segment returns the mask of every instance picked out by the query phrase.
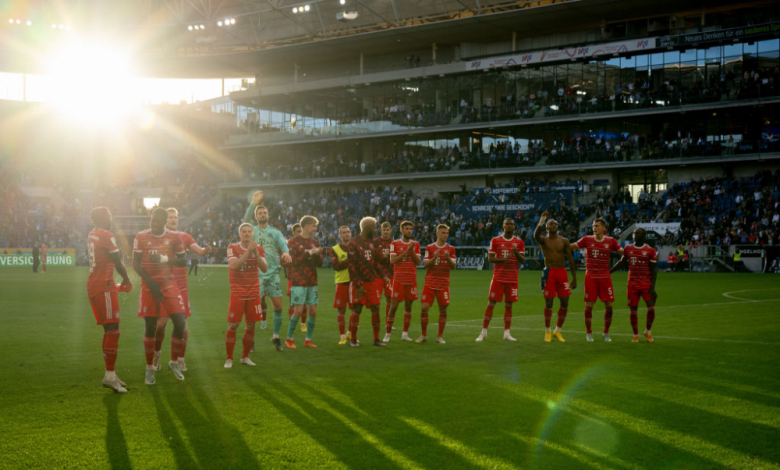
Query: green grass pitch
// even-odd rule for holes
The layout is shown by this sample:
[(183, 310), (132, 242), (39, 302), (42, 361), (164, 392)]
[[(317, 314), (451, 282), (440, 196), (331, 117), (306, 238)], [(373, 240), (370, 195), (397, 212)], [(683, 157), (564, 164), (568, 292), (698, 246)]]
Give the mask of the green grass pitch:
[[(332, 301), (333, 271), (320, 271), (320, 309), (315, 337), (319, 350), (302, 349), (303, 334), (296, 332), (299, 350), (274, 351), (270, 343), (271, 330), (258, 330), (254, 368), (236, 364), (232, 370), (223, 369), (228, 285), (226, 268), (204, 267), (198, 277), (190, 277), (191, 318), (185, 382), (178, 382), (166, 370), (158, 373), (155, 387), (143, 384), (142, 321), (136, 317), (139, 282), (135, 276), (134, 292), (120, 295), (123, 320), (117, 371), (130, 390), (123, 396), (102, 388), (101, 328), (95, 325), (85, 292), (86, 268), (57, 268), (35, 275), (24, 269), (0, 271), (0, 469), (78, 468), (149, 469), (404, 468), (643, 469), (780, 468), (780, 277), (768, 275), (684, 274), (659, 273), (655, 344), (633, 344), (625, 298), (626, 273), (614, 275), (616, 299), (611, 343), (602, 342), (603, 305), (594, 310), (595, 343), (585, 343), (581, 272), (564, 331), (565, 343), (544, 343), (539, 272), (522, 272), (513, 328), (517, 343), (502, 342), (502, 308), (498, 305), (487, 341), (475, 343), (487, 298), (490, 272), (454, 271), (446, 345), (401, 343), (399, 327), (387, 349), (371, 347), (370, 316), (362, 316), (360, 335), (364, 347), (337, 346), (338, 334)], [(411, 337), (419, 335), (419, 303), (415, 303)], [(430, 337), (436, 337), (436, 306), (431, 314)], [(645, 308), (640, 306), (640, 328), (644, 326)], [(167, 335), (163, 352), (166, 357), (171, 342)]]

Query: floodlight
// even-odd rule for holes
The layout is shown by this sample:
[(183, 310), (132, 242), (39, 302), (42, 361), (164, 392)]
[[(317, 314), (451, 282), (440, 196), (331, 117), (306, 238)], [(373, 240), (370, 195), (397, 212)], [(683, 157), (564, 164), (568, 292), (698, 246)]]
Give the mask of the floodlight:
[(345, 5), (346, 1), (347, 0), (339, 0), (339, 1), (341, 5)]
[(18, 20), (17, 18), (16, 23), (17, 24), (21, 24), (21, 20)]
[(200, 29), (205, 29), (205, 26), (201, 24), (200, 27)]
[(59, 26), (58, 24), (58, 29), (62, 30), (63, 28), (64, 30), (64, 25), (60, 24)]
[(229, 21), (231, 21), (231, 24), (235, 25), (236, 24), (236, 20), (237, 19), (233, 18)]
[(32, 22), (28, 20), (26, 23), (27, 26), (31, 26), (32, 24)]
[(186, 28), (190, 31), (194, 30), (193, 29), (193, 26), (191, 25), (190, 25)]
[(307, 3), (307, 6), (306, 4), (304, 8), (307, 13), (310, 9), (310, 7)]
[(9, 24), (13, 24), (14, 22), (14, 20), (13, 19), (9, 19)]
[(294, 14), (298, 13), (298, 9), (297, 7), (293, 7), (292, 11), (293, 11)]
[(217, 25), (220, 27), (224, 26), (223, 25), (222, 21), (218, 21)]

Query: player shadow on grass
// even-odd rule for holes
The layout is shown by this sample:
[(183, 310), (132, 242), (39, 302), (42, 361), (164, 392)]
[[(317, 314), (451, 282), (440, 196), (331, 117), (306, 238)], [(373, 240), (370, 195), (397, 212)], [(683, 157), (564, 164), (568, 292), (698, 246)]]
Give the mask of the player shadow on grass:
[[(391, 442), (395, 439), (400, 441), (397, 445), (402, 446), (407, 445), (404, 449), (408, 458), (428, 468), (465, 468), (474, 466), (461, 455), (449, 449), (436, 440), (421, 433), (396, 417), (392, 419), (405, 429), (400, 438), (397, 427), (387, 425), (384, 429), (391, 431), (387, 438), (387, 442)], [(352, 407), (325, 393), (305, 384), (300, 384), (301, 388), (306, 389), (307, 393), (315, 396), (335, 409), (341, 409), (343, 413), (353, 413), (357, 410)], [(366, 415), (358, 414), (355, 420), (359, 425), (361, 419), (366, 419)], [(378, 420), (374, 418), (365, 426), (374, 426)], [(409, 442), (414, 442), (414, 446), (408, 446)]]
[(180, 469), (194, 469), (199, 467), (188, 450), (186, 444), (179, 433), (175, 425), (173, 416), (169, 412), (161, 395), (161, 391), (157, 385), (150, 387), (149, 391), (154, 401), (161, 430), (162, 442), (168, 442), (177, 467)]
[[(697, 407), (695, 400), (688, 405), (644, 393), (634, 387), (617, 383), (612, 386), (630, 393), (636, 398), (638, 404), (642, 402), (651, 403), (653, 406), (637, 406), (631, 411), (638, 418), (656, 422), (667, 429), (679, 432), (719, 446), (726, 450), (741, 452), (752, 457), (762, 458), (777, 463), (778, 459), (777, 444), (778, 429), (769, 425), (718, 413)], [(674, 416), (674, 422), (662, 421), (663, 416)], [(659, 408), (664, 409), (664, 414), (660, 416), (655, 410)], [(750, 432), (733, 432), (739, 429), (750, 429)]]
[(197, 460), (201, 463), (200, 468), (223, 468), (260, 469), (255, 453), (248, 445), (239, 429), (225, 421), (213, 402), (203, 390), (200, 385), (194, 382), (188, 382), (184, 384), (175, 384), (165, 388), (163, 393), (172, 412), (179, 420), (186, 431), (186, 436)]
[[(705, 376), (698, 375), (691, 373), (686, 373), (683, 377), (656, 371), (652, 375), (657, 379), (662, 379), (668, 382), (676, 385), (680, 383), (684, 383), (688, 386), (712, 393), (716, 393), (722, 396), (742, 401), (747, 401), (757, 403), (764, 406), (776, 407), (780, 406), (780, 392), (772, 390), (766, 390), (759, 386), (761, 382), (761, 376), (756, 376), (745, 379), (751, 385), (741, 384), (737, 384), (727, 381), (721, 377)], [(730, 371), (724, 371), (719, 369), (719, 376), (727, 376), (732, 377)]]
[(107, 415), (106, 430), (106, 449), (112, 470), (127, 469), (132, 468), (128, 453), (126, 439), (119, 420), (118, 411), (118, 407), (123, 395), (111, 393), (104, 396), (103, 401), (106, 408)]

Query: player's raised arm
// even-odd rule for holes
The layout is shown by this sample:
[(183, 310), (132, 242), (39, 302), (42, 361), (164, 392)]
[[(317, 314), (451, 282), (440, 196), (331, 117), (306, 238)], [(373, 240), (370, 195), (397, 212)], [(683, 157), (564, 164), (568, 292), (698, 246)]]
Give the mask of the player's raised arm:
[(573, 256), (573, 252), (570, 247), (568, 239), (563, 239), (565, 250), (565, 254), (568, 261), (572, 278), (570, 285), (570, 289), (576, 289), (577, 285), (576, 274), (576, 267)]
[(263, 191), (258, 190), (253, 194), (252, 199), (248, 208), (244, 216), (243, 222), (250, 223), (254, 225), (257, 225), (254, 215), (255, 209), (257, 205), (261, 203), (264, 199), (264, 195)]
[(208, 255), (211, 251), (211, 245), (206, 243), (205, 247), (201, 247), (195, 243), (194, 243), (187, 247), (187, 248), (198, 256), (203, 257)]
[(541, 216), (538, 224), (534, 232), (533, 236), (535, 241), (540, 245), (544, 245), (546, 239), (543, 235), (546, 221), (549, 215), (549, 214), (546, 210)]

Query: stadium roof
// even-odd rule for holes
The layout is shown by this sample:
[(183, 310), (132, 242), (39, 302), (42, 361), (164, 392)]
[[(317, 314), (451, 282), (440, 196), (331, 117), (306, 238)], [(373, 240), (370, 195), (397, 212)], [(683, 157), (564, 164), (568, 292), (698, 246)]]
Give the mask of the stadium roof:
[[(136, 61), (146, 76), (188, 78), (249, 77), (262, 70), (294, 63), (309, 64), (333, 60), (339, 56), (356, 57), (361, 53), (374, 55), (431, 48), (432, 43), (451, 45), (464, 41), (477, 42), (504, 37), (509, 38), (516, 31), (518, 39), (568, 31), (597, 28), (604, 23), (676, 12), (689, 15), (726, 9), (769, 4), (771, 0), (760, 0), (738, 4), (722, 0), (662, 0), (629, 2), (622, 0), (347, 0), (343, 6), (336, 0), (134, 0), (121, 2), (110, 2), (113, 8), (97, 7), (95, 11), (84, 10), (89, 2), (69, 2), (81, 8), (75, 17), (84, 19), (84, 31), (114, 25), (112, 31), (118, 39), (131, 37), (139, 52)], [(0, 71), (37, 72), (34, 61), (29, 57), (30, 49), (5, 46), (0, 49)], [(357, 20), (344, 22), (337, 20), (336, 15), (345, 11), (358, 11)], [(227, 18), (236, 18), (236, 25), (219, 27), (216, 23)], [(310, 11), (296, 14), (292, 10), (309, 4)], [(205, 29), (188, 30), (188, 26), (203, 24)], [(29, 0), (29, 4), (46, 4)]]

